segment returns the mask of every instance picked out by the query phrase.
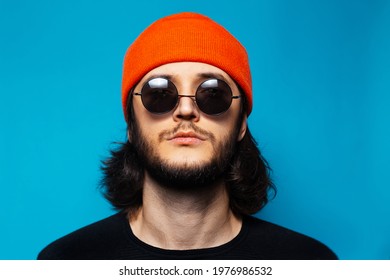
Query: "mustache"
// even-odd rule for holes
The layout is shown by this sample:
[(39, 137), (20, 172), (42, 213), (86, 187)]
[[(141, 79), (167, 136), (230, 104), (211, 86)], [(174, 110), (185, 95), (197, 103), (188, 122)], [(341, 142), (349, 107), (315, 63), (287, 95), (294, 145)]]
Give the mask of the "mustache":
[(192, 122), (182, 122), (172, 129), (163, 130), (163, 131), (159, 133), (159, 141), (161, 142), (166, 139), (177, 133), (177, 132), (181, 130), (188, 131), (192, 131), (205, 137), (210, 139), (213, 144), (215, 142), (215, 138), (214, 134), (197, 126)]

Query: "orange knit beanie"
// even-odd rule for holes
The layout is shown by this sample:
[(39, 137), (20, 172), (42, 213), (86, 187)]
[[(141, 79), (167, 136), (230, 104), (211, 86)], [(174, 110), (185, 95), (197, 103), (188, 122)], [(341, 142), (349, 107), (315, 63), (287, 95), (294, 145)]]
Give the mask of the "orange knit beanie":
[(242, 88), (246, 96), (247, 102), (247, 112), (249, 116), (252, 109), (252, 90), (251, 77), (248, 58), (245, 48), (241, 45), (239, 41), (223, 27), (209, 18), (196, 13), (185, 12), (165, 17), (158, 20), (145, 29), (128, 49), (125, 55), (122, 82), (122, 105), (126, 116), (126, 108), (127, 100), (130, 89), (136, 85), (142, 78), (146, 74), (153, 69), (164, 64), (175, 62), (200, 62), (209, 64), (219, 68), (228, 73), (233, 80)]

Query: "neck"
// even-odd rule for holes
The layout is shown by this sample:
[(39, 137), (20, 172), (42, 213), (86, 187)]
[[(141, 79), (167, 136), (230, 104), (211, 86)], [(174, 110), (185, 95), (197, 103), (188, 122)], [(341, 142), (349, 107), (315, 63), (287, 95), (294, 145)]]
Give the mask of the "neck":
[(208, 188), (202, 186), (197, 190), (187, 190), (181, 191), (177, 189), (171, 189), (161, 186), (146, 174), (143, 193), (143, 206), (135, 213), (130, 216), (130, 225), (134, 233), (139, 239), (148, 244), (157, 247), (165, 249), (180, 250), (215, 247), (228, 242), (234, 238), (239, 232), (241, 228), (241, 219), (234, 215), (229, 207), (229, 199), (224, 182), (218, 182)]

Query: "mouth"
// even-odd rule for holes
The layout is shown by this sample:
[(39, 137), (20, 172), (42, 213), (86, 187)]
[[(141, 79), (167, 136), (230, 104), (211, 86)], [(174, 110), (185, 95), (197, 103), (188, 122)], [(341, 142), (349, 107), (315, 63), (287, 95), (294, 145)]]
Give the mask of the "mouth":
[(190, 145), (196, 145), (201, 143), (207, 139), (206, 137), (200, 134), (190, 131), (188, 132), (182, 131), (176, 133), (169, 137), (168, 138), (167, 140), (175, 144), (187, 146)]

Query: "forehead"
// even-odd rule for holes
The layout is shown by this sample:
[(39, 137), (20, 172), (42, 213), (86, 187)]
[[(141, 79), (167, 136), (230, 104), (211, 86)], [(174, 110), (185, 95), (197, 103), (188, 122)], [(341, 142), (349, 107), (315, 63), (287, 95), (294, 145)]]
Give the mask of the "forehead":
[(141, 79), (140, 83), (145, 82), (150, 79), (154, 77), (163, 76), (167, 76), (172, 77), (173, 80), (180, 80), (185, 79), (196, 80), (203, 79), (208, 77), (212, 77), (221, 79), (226, 81), (229, 85), (234, 86), (235, 84), (233, 80), (226, 72), (219, 68), (209, 64), (197, 62), (176, 62), (162, 65), (150, 71)]

